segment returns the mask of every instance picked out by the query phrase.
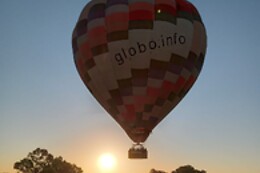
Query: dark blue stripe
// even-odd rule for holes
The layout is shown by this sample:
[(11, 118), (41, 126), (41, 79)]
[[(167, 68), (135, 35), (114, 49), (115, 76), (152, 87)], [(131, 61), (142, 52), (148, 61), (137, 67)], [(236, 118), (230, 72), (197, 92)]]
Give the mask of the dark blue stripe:
[(107, 0), (107, 7), (115, 5), (124, 4), (128, 5), (126, 4), (128, 4), (128, 0)]
[(90, 10), (88, 15), (88, 19), (89, 21), (94, 19), (101, 18), (105, 17), (105, 11), (106, 7), (105, 4), (97, 4), (93, 6)]

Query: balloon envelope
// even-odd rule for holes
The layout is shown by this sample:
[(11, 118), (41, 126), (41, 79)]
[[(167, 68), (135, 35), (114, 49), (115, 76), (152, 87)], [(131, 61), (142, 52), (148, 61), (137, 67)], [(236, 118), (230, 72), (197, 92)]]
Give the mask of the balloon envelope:
[(145, 141), (155, 126), (179, 103), (195, 82), (201, 70), (203, 64), (206, 48), (206, 33), (204, 25), (198, 12), (192, 4), (184, 0), (95, 0), (89, 2), (83, 10), (75, 27), (72, 40), (74, 57), (76, 67), (84, 83), (96, 99), (124, 130), (133, 141), (139, 143)]

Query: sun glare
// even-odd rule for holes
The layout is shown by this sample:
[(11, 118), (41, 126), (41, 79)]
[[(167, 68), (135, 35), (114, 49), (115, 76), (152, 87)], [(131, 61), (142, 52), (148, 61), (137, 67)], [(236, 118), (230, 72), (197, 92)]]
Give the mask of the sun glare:
[(104, 154), (102, 154), (99, 158), (98, 162), (99, 166), (102, 170), (108, 171), (114, 169), (116, 164), (116, 160), (114, 156), (112, 154), (108, 153)]

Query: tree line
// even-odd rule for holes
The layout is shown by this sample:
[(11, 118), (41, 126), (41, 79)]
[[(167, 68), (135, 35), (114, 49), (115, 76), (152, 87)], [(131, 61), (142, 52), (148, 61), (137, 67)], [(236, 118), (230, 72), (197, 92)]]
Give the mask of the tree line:
[[(21, 160), (14, 163), (14, 169), (17, 170), (17, 173), (83, 173), (83, 171), (81, 168), (74, 164), (70, 163), (65, 160), (60, 156), (59, 157), (55, 157), (51, 154), (45, 149), (38, 148), (33, 151), (29, 153), (26, 157)], [(206, 171), (204, 170), (197, 170), (190, 165), (186, 165), (180, 167), (170, 173), (206, 173)], [(166, 173), (166, 172), (158, 170), (152, 169), (151, 168), (150, 173)]]

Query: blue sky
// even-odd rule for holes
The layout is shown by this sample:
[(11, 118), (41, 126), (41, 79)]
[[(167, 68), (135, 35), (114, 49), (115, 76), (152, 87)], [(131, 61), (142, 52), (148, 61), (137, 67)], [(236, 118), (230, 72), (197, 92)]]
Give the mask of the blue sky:
[(149, 151), (149, 159), (145, 161), (130, 161), (126, 159), (126, 152), (132, 143), (120, 128), (97, 103), (82, 83), (74, 65), (71, 47), (71, 34), (81, 10), (88, 1), (78, 0), (41, 0), (37, 1), (33, 0), (0, 0), (0, 15), (1, 27), (0, 32), (0, 99), (0, 172), (15, 172), (12, 168), (13, 163), (24, 157), (31, 151), (37, 147), (47, 148), (55, 157), (61, 155), (67, 160), (83, 168), (85, 172), (99, 173), (96, 163), (98, 156), (104, 152), (112, 152), (118, 159), (118, 165), (115, 172), (148, 172), (152, 168), (164, 170), (169, 172), (182, 165), (190, 164), (199, 169), (204, 169), (211, 173), (226, 172), (245, 172), (256, 173), (260, 172), (260, 109), (260, 72), (259, 63), (260, 34), (259, 11), (260, 1), (254, 0), (207, 1), (191, 0), (199, 10), (206, 26), (208, 38), (208, 46), (206, 58), (202, 72), (194, 86), (184, 99), (154, 131), (145, 144)]

